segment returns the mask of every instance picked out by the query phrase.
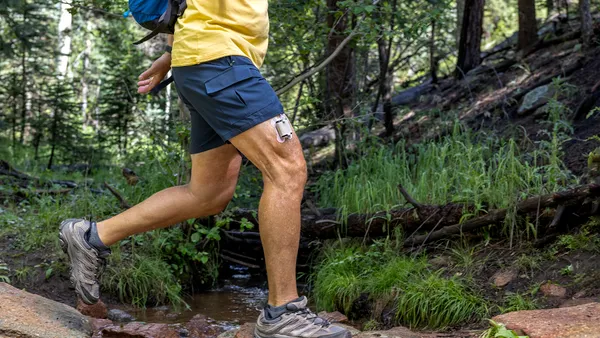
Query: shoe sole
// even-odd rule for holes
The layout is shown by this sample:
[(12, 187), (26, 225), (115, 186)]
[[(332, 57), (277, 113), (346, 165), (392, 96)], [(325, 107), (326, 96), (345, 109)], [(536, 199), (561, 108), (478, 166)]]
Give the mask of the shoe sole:
[(99, 299), (87, 294), (84, 289), (77, 285), (77, 283), (72, 273), (72, 263), (71, 254), (69, 251), (70, 246), (68, 240), (64, 234), (64, 230), (65, 226), (69, 226), (79, 219), (68, 219), (60, 223), (59, 230), (59, 240), (62, 251), (69, 257), (70, 265), (70, 281), (72, 285), (75, 289), (77, 295), (85, 304), (89, 305), (93, 305), (97, 303)]
[[(302, 338), (302, 337), (277, 334), (272, 335), (268, 336), (260, 336), (257, 331), (256, 326), (253, 333), (253, 338)], [(352, 334), (348, 331), (346, 331), (346, 332), (343, 336), (341, 335), (336, 338), (352, 338)], [(320, 336), (330, 338), (335, 336), (328, 335)], [(315, 337), (313, 338), (317, 338), (319, 337)]]

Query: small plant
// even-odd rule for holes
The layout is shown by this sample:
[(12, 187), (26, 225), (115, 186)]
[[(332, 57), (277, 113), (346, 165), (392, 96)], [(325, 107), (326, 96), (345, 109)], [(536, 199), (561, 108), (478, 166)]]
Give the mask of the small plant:
[(362, 330), (365, 331), (374, 331), (380, 329), (382, 325), (379, 322), (374, 319), (370, 319), (370, 320), (364, 323), (363, 326)]
[(536, 301), (528, 296), (524, 296), (519, 294), (509, 294), (506, 298), (504, 302), (505, 306), (504, 307), (500, 307), (500, 311), (503, 313), (526, 310), (534, 310), (540, 308)]
[(572, 275), (574, 270), (573, 265), (571, 264), (560, 270), (561, 275), (566, 276)]
[(9, 283), (10, 285), (10, 280), (9, 276), (10, 270), (6, 263), (0, 263), (0, 282)]
[(596, 234), (591, 235), (587, 228), (582, 228), (577, 234), (573, 234), (561, 235), (558, 240), (556, 244), (558, 247), (565, 248), (571, 251), (577, 250), (592, 251), (600, 251), (600, 237)]
[(493, 320), (489, 320), (491, 327), (480, 335), (480, 338), (530, 338), (527, 336), (521, 336), (517, 334), (512, 330), (507, 329), (504, 324), (494, 322)]
[(531, 254), (522, 254), (516, 261), (515, 263), (519, 270), (526, 273), (529, 273), (532, 278), (535, 271), (541, 269), (541, 263), (542, 259), (539, 255)]

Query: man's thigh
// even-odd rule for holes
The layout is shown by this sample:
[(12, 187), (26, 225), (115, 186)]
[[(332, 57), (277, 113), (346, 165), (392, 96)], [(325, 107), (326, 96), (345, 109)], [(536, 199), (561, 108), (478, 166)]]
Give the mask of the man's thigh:
[(236, 148), (230, 144), (223, 145), (206, 151), (191, 155), (192, 163), (192, 173), (190, 181), (190, 188), (194, 193), (207, 194), (211, 194), (220, 193), (224, 188), (236, 185), (239, 173), (241, 161), (241, 156)]
[(283, 173), (282, 170), (296, 170), (300, 171), (305, 170), (306, 164), (300, 143), (297, 136), (293, 130), (291, 139), (288, 139), (283, 142), (278, 136), (277, 130), (275, 127), (274, 118), (259, 124), (232, 138), (230, 142), (251, 161), (254, 165), (258, 167), (266, 178), (272, 181), (276, 181), (278, 177), (286, 177), (287, 173)]

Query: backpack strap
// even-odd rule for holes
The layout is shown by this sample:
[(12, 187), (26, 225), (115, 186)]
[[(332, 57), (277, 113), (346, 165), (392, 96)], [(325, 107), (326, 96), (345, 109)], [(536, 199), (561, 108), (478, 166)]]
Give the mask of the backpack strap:
[(157, 21), (159, 23), (155, 29), (150, 33), (138, 41), (134, 42), (133, 45), (138, 45), (149, 40), (154, 37), (160, 33), (165, 33), (174, 34), (174, 27), (178, 17), (182, 15), (187, 6), (186, 0), (169, 0), (169, 2), (166, 10)]
[(155, 87), (150, 91), (151, 96), (152, 95), (156, 95), (163, 89), (167, 86), (174, 81), (174, 80), (173, 76), (171, 76), (165, 80), (161, 82)]

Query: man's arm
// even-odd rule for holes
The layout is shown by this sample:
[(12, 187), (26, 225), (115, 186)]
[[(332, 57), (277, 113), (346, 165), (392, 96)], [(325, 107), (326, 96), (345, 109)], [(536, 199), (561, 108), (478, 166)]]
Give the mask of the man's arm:
[(168, 47), (164, 54), (155, 61), (149, 69), (144, 72), (139, 76), (138, 89), (138, 93), (144, 94), (149, 92), (157, 85), (161, 82), (169, 71), (171, 67), (171, 53), (170, 51), (172, 47), (174, 38), (173, 39), (173, 35), (168, 35), (167, 42)]

